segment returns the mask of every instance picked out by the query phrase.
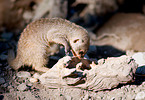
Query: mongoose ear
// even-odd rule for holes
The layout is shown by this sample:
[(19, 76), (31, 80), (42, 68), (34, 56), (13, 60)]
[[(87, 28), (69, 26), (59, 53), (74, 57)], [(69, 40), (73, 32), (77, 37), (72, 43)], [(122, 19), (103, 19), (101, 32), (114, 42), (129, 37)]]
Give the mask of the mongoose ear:
[(77, 39), (73, 41), (75, 43), (80, 40), (78, 39)]

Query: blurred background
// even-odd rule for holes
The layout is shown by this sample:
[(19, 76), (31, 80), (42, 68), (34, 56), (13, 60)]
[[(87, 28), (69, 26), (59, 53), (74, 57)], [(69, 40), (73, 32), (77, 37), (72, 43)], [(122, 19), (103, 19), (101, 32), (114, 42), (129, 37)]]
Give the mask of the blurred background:
[(19, 38), (20, 34), (26, 26), (31, 22), (38, 19), (43, 18), (48, 18), (59, 17), (70, 20), (70, 21), (82, 26), (83, 27), (88, 30), (89, 34), (91, 38), (91, 45), (90, 50), (88, 55), (92, 57), (103, 58), (101, 57), (115, 56), (119, 56), (126, 53), (127, 50), (140, 51), (145, 51), (145, 47), (144, 43), (145, 37), (145, 28), (144, 30), (145, 22), (145, 0), (0, 0), (0, 55), (1, 53), (0, 59), (5, 59), (7, 55), (7, 50), (12, 48), (16, 45)]

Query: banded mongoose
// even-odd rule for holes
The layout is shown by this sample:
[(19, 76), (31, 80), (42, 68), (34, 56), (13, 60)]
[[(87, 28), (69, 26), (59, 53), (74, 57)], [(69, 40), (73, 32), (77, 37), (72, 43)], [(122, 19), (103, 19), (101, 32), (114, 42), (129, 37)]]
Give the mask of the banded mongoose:
[(49, 70), (49, 68), (44, 67), (47, 63), (48, 59), (47, 54), (47, 48), (48, 50), (51, 43), (55, 43), (62, 44), (65, 48), (65, 52), (67, 55), (70, 51), (71, 50), (74, 56), (76, 56), (79, 58), (83, 58), (87, 51), (89, 47), (89, 40), (88, 32), (82, 27), (70, 22), (70, 21), (64, 19), (58, 18), (43, 18), (33, 22), (28, 25), (27, 26), (21, 34), (18, 42), (17, 49), (17, 53), (16, 58), (10, 58), (13, 59), (9, 61), (9, 65), (15, 70), (19, 69), (20, 67), (25, 65), (30, 66), (37, 71), (45, 72)]

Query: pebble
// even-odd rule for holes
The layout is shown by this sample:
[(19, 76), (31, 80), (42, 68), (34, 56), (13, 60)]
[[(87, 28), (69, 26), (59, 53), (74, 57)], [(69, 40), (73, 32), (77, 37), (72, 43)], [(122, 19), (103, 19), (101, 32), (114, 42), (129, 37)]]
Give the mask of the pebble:
[(33, 83), (38, 82), (38, 79), (34, 78), (30, 78), (30, 82)]
[(7, 88), (10, 90), (11, 89), (13, 89), (12, 85), (9, 85)]
[(1, 60), (7, 60), (7, 55), (1, 54), (0, 57)]
[(26, 71), (21, 71), (17, 73), (17, 77), (22, 78), (30, 78), (31, 76), (32, 75), (28, 72)]
[(139, 66), (144, 66), (145, 64), (145, 52), (137, 52), (139, 53), (135, 53), (132, 57)]
[(3, 100), (4, 96), (0, 94), (0, 100)]
[(27, 89), (27, 87), (25, 83), (23, 83), (21, 84), (16, 88), (20, 91), (23, 91)]
[(0, 73), (0, 76), (3, 77), (6, 75), (4, 73)]
[(12, 38), (13, 34), (14, 33), (9, 32), (5, 32), (4, 33), (3, 32), (1, 36), (3, 39), (10, 40)]
[(30, 87), (34, 85), (32, 83), (28, 83), (28, 84), (26, 85)]
[(12, 89), (9, 89), (10, 94), (11, 93), (15, 91), (14, 88), (10, 88)]
[(142, 91), (142, 92), (137, 93), (136, 98), (135, 96), (135, 100), (145, 100), (145, 92)]
[(5, 79), (4, 78), (0, 78), (0, 84), (1, 84), (5, 83)]
[(5, 88), (8, 87), (8, 83), (6, 83), (1, 86)]
[(87, 51), (87, 55), (88, 54), (93, 52), (95, 54), (97, 50), (96, 46), (89, 46), (89, 50)]
[(140, 74), (145, 75), (145, 66), (140, 66), (142, 67), (138, 67), (136, 71), (137, 74)]
[(139, 66), (136, 71), (137, 74), (145, 74), (145, 52), (137, 52), (139, 53), (135, 53), (132, 57)]

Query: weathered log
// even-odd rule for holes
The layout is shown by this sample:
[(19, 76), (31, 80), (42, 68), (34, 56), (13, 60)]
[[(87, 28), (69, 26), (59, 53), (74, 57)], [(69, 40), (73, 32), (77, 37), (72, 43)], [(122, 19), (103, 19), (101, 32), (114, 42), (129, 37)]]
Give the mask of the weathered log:
[(104, 59), (99, 60), (99, 62), (97, 66), (94, 62), (92, 62), (86, 59), (82, 59), (72, 58), (70, 56), (66, 56), (61, 59), (47, 72), (41, 75), (39, 79), (43, 85), (44, 84), (47, 87), (52, 88), (56, 88), (66, 86), (75, 87), (85, 89), (99, 91), (97, 90), (111, 89), (118, 86), (118, 85), (123, 83), (124, 84), (133, 80), (133, 77), (137, 67), (138, 66), (132, 58), (128, 56), (115, 57)]

